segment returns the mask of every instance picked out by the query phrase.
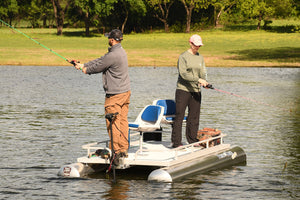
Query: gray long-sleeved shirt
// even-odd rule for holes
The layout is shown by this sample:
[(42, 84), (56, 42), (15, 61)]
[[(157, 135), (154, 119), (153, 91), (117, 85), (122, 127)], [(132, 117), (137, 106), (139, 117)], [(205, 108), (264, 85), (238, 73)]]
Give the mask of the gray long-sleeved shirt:
[(108, 94), (118, 94), (126, 92), (130, 90), (130, 82), (128, 70), (128, 64), (127, 55), (125, 51), (122, 47), (120, 43), (114, 45), (108, 49), (108, 53), (101, 57), (84, 64), (87, 74), (93, 74), (102, 72), (102, 78), (104, 91)]

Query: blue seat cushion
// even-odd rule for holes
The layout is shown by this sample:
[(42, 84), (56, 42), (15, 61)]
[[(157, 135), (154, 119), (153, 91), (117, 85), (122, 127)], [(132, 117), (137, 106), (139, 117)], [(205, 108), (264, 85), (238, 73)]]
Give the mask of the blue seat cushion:
[(129, 127), (134, 128), (138, 128), (140, 126), (138, 124), (130, 123), (129, 122)]
[(161, 107), (159, 106), (151, 105), (149, 106), (144, 110), (142, 114), (141, 119), (148, 122), (154, 122), (154, 124), (157, 120), (159, 116), (161, 111)]
[(158, 100), (156, 104), (157, 105), (161, 106), (165, 108), (164, 113), (164, 115), (171, 115), (175, 114), (176, 108), (176, 103), (172, 100)]
[[(174, 121), (175, 119), (175, 117), (166, 117), (166, 120), (170, 121)], [(186, 117), (185, 115), (184, 120), (187, 120), (187, 116)]]
[(166, 117), (166, 120), (170, 121), (174, 121), (175, 117)]

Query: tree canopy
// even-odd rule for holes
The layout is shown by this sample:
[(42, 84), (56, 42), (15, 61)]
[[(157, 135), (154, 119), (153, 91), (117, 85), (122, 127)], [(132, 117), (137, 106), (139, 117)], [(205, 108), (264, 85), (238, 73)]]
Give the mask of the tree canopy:
[(257, 29), (260, 29), (264, 20), (264, 26), (273, 18), (288, 18), (293, 17), (299, 19), (300, 11), (300, 4), (298, 0), (119, 0), (27, 0), (2, 0), (0, 4), (0, 18), (12, 25), (19, 25), (23, 22), (27, 22), (27, 26), (36, 27), (53, 27), (57, 28), (57, 35), (63, 35), (63, 27), (85, 27), (85, 35), (89, 36), (91, 27), (96, 28), (98, 32), (118, 28), (125, 32), (143, 32), (155, 28), (160, 29), (164, 28), (165, 32), (173, 31), (180, 32), (189, 32), (196, 29), (198, 30), (204, 27), (213, 27), (224, 24), (242, 22), (249, 20), (257, 20)]

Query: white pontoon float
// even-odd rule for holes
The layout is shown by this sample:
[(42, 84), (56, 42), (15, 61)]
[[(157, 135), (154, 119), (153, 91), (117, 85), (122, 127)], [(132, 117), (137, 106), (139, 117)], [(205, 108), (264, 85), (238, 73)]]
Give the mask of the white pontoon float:
[[(141, 169), (148, 168), (153, 171), (147, 176), (149, 181), (171, 182), (189, 175), (236, 165), (246, 164), (246, 155), (242, 148), (223, 143), (223, 139), (226, 135), (222, 133), (217, 136), (206, 139), (192, 144), (188, 144), (175, 148), (171, 148), (172, 142), (162, 141), (162, 130), (160, 125), (166, 121), (166, 115), (169, 119), (173, 116), (168, 115), (166, 107), (159, 105), (147, 105), (139, 115), (134, 123), (130, 124), (131, 132), (137, 131), (130, 134), (130, 146), (128, 150), (128, 157), (120, 157), (118, 166), (114, 166), (117, 172), (120, 170), (125, 170), (131, 168)], [(81, 146), (87, 151), (86, 155), (77, 159), (77, 163), (62, 166), (58, 173), (60, 176), (69, 177), (88, 177), (89, 174), (98, 173), (105, 173), (106, 170), (111, 167), (110, 156), (95, 155), (96, 150), (110, 152), (109, 145), (109, 141), (102, 141)], [(155, 120), (149, 119), (149, 110), (151, 117), (155, 116)], [(152, 110), (157, 108), (158, 112)]]

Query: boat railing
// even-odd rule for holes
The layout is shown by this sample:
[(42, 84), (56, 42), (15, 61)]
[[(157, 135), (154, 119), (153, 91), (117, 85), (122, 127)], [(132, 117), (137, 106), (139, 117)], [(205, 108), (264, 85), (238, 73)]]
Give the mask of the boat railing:
[(103, 140), (105, 141), (96, 142), (87, 144), (82, 146), (82, 149), (86, 149), (87, 151), (87, 153), (88, 157), (91, 153), (91, 150), (97, 150), (102, 148), (103, 150), (103, 147), (95, 146), (103, 143), (105, 143), (105, 147), (108, 148), (109, 146), (109, 142), (111, 141), (107, 140)]
[[(219, 144), (218, 144), (215, 146), (222, 144), (223, 144), (223, 137), (225, 137), (227, 135), (222, 133), (218, 136), (212, 137), (204, 140), (189, 144), (177, 147), (177, 148), (163, 150), (168, 152), (173, 151), (175, 154), (174, 159), (176, 160), (179, 158), (177, 157), (184, 156), (178, 152), (182, 151), (181, 150), (185, 149), (189, 149), (190, 151), (190, 153), (201, 150), (211, 148), (210, 144), (215, 141), (218, 140), (219, 140)], [(87, 153), (88, 157), (91, 153), (91, 150), (94, 150), (108, 148), (110, 140), (105, 140), (103, 141), (92, 143), (87, 144), (82, 146), (82, 149), (86, 149), (87, 151)], [(135, 160), (136, 160), (138, 156), (143, 154), (143, 152), (162, 152), (162, 150), (160, 149), (150, 149), (140, 148), (136, 151), (135, 156)], [(101, 144), (105, 144), (105, 147), (102, 147), (98, 145)], [(133, 144), (136, 141), (132, 141)], [(140, 133), (136, 134), (139, 135), (139, 134)]]
[[(212, 137), (201, 141), (185, 145), (177, 147), (177, 148), (165, 150), (166, 151), (173, 151), (175, 154), (174, 159), (176, 160), (179, 158), (177, 157), (184, 156), (179, 154), (179, 151), (185, 149), (189, 149), (190, 151), (190, 153), (201, 150), (209, 148), (211, 148), (210, 143), (211, 143), (219, 139), (220, 141), (221, 142), (217, 145), (223, 144), (223, 137), (227, 136), (226, 134), (222, 134), (222, 133), (218, 136)], [(143, 154), (143, 152), (151, 152), (149, 151), (156, 152), (162, 152), (161, 148), (157, 150), (153, 149), (149, 150), (150, 149), (141, 149), (141, 148), (135, 152), (135, 158), (136, 160), (138, 156)]]
[[(222, 133), (218, 136), (213, 137), (200, 141), (199, 141), (195, 143), (189, 144), (175, 148), (174, 147), (175, 155), (175, 160), (177, 160), (179, 156), (178, 154), (179, 150), (181, 150), (187, 148), (191, 148), (191, 150), (192, 152), (200, 149), (198, 148), (200, 147), (195, 147), (195, 145), (198, 145), (202, 147), (201, 150), (203, 149), (207, 149), (218, 145), (223, 144), (223, 137), (224, 137), (227, 135)], [(219, 139), (220, 141), (220, 143), (216, 145), (210, 146), (210, 142), (211, 143)]]

